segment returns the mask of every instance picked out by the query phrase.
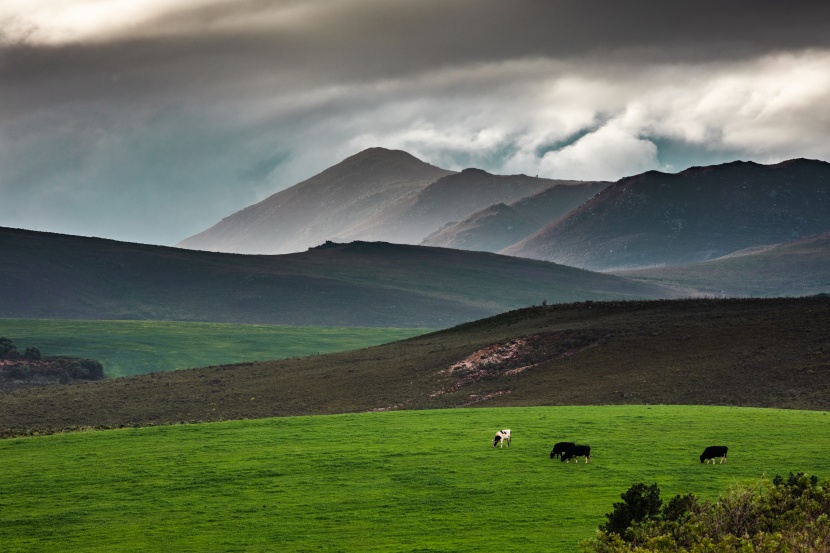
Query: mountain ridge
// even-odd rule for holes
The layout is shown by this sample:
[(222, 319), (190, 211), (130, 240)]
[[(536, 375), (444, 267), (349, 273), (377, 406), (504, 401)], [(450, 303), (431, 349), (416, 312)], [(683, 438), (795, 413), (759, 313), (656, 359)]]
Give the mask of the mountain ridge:
[(651, 171), (621, 179), (560, 219), (519, 242), (499, 251), (505, 254), (553, 261), (576, 267), (605, 271), (665, 264), (681, 264), (712, 259), (749, 246), (781, 242), (830, 230), (830, 164), (818, 160), (795, 159), (773, 165), (763, 165), (752, 162), (738, 162), (706, 167), (694, 167), (676, 174)]

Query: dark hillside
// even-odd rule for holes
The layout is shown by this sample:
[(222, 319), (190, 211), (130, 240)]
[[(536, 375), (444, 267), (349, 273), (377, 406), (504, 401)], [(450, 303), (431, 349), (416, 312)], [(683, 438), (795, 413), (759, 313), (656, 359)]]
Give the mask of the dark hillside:
[(772, 165), (761, 165), (750, 162), (734, 162), (716, 166), (692, 168), (677, 174), (668, 174), (652, 171), (618, 181), (558, 221), (501, 252), (506, 254), (545, 260), (593, 270), (611, 270), (697, 262), (720, 257), (744, 248), (782, 242), (830, 231), (830, 163), (812, 160), (798, 159)]
[(39, 232), (0, 228), (3, 262), (0, 267), (0, 318), (131, 320), (138, 319), (329, 326), (410, 327), (441, 328), (547, 300), (552, 303), (583, 300), (675, 297), (679, 294), (661, 287), (538, 261), (481, 253), (379, 243), (330, 244), (301, 253), (277, 256), (234, 255), (128, 243)]
[(377, 410), (493, 406), (620, 404), (711, 404), (828, 410), (830, 403), (830, 300), (822, 296), (796, 299), (674, 300), (643, 302), (594, 302), (527, 308), (396, 343), (344, 353), (280, 361), (203, 368), (90, 383), (9, 392), (1, 395), (0, 432), (7, 434), (58, 430), (66, 427), (138, 425)]
[(457, 223), (449, 224), (428, 236), (420, 243), (423, 245), (436, 246), (467, 250), (496, 252), (517, 242), (558, 219), (592, 197), (611, 183), (605, 182), (577, 182), (566, 184), (557, 184), (543, 191), (523, 198), (507, 205), (503, 203), (492, 205), (471, 215)]
[(694, 288), (708, 295), (763, 297), (797, 296), (830, 293), (830, 232), (819, 235), (800, 239), (784, 243), (745, 249), (717, 259), (693, 264), (618, 272), (617, 274), (647, 282)]

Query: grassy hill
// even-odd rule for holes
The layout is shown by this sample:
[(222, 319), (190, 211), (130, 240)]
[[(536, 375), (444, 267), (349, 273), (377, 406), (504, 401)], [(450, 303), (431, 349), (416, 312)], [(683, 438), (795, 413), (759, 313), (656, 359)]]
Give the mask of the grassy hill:
[(585, 300), (672, 297), (679, 293), (666, 288), (547, 263), (486, 253), (375, 243), (328, 244), (302, 253), (277, 256), (224, 254), (12, 229), (0, 228), (4, 259), (0, 267), (0, 317), (108, 320), (165, 320), (317, 326), (339, 326), (441, 328), (533, 304)]
[(830, 232), (784, 243), (746, 249), (713, 260), (692, 264), (615, 272), (620, 275), (652, 283), (695, 289), (710, 295), (766, 297), (809, 295), (830, 292)]
[(639, 404), (702, 404), (827, 410), (830, 406), (830, 299), (821, 297), (783, 299), (675, 300), (640, 302), (595, 302), (527, 308), (390, 344), (322, 356), (177, 371), (85, 384), (13, 391), (2, 396), (4, 408), (0, 413), (0, 433), (10, 434), (60, 430), (67, 427), (140, 425), (382, 410), (491, 406)]
[(101, 362), (108, 378), (234, 363), (280, 359), (355, 349), (399, 340), (423, 333), (426, 329), (332, 327), (309, 327), (212, 323), (190, 323), (159, 321), (99, 321), (20, 319), (0, 319), (0, 336), (12, 337), (21, 347), (34, 346), (45, 356), (70, 356), (94, 358)]
[[(91, 552), (304, 551), (576, 551), (578, 541), (591, 537), (622, 492), (635, 482), (658, 483), (665, 501), (676, 494), (690, 492), (711, 501), (735, 482), (757, 482), (759, 478), (804, 471), (826, 479), (830, 471), (826, 447), (826, 412), (685, 406), (592, 406), (418, 411), (272, 419), (65, 434), (35, 438), (0, 440), (3, 476), (0, 480), (0, 540), (4, 552), (55, 551)], [(590, 464), (564, 463), (548, 458), (552, 444), (565, 438), (592, 445)], [(730, 453), (726, 465), (700, 465), (697, 455), (710, 444), (728, 444)], [(510, 426), (515, 436), (511, 447), (491, 448), (494, 430)]]

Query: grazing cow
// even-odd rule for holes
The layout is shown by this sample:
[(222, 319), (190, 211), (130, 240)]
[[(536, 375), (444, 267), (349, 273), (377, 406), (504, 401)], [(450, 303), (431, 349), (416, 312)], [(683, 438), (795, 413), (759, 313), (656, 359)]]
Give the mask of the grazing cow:
[(569, 462), (569, 458), (574, 458), (578, 464), (578, 457), (583, 456), (585, 457), (585, 461), (587, 464), (590, 460), (590, 446), (584, 445), (571, 445), (561, 456), (561, 462)]
[(511, 429), (504, 429), (499, 431), (495, 435), (493, 445), (494, 449), (498, 445), (502, 448), (505, 442), (510, 446), (511, 438)]
[(557, 442), (554, 446), (550, 454), (550, 458), (552, 459), (556, 457), (561, 457), (566, 452), (568, 448), (575, 445), (573, 442)]
[(720, 462), (721, 464), (727, 460), (727, 454), (728, 446), (710, 446), (705, 448), (704, 452), (700, 456), (700, 463), (707, 463), (710, 459), (714, 465), (715, 463), (715, 459), (720, 457), (721, 461)]

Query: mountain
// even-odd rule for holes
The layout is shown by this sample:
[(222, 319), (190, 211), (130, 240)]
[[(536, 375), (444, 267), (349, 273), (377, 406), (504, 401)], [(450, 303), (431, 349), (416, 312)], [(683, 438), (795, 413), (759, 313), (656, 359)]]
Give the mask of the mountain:
[(495, 204), (473, 214), (460, 222), (448, 224), (425, 238), (420, 244), (469, 250), (496, 252), (517, 242), (563, 216), (595, 195), (611, 183), (605, 182), (575, 182), (571, 184), (557, 184), (543, 191), (518, 200), (507, 205), (503, 203)]
[(234, 253), (275, 254), (301, 251), (335, 237), (379, 211), (416, 194), (435, 181), (451, 172), (428, 164), (403, 151), (371, 148), (352, 156), (308, 179), (229, 216), (207, 230), (181, 241), (177, 246), (192, 249)]
[(81, 428), (178, 423), (398, 409), (429, 409), (472, 406), (600, 405), (627, 404), (728, 405), (820, 410), (830, 410), (830, 345), (830, 299), (822, 297), (802, 298), (723, 300), (706, 299), (638, 302), (594, 302), (526, 308), (395, 343), (329, 355), (158, 373), (66, 386), (49, 386), (4, 393), (0, 413), (0, 436)]
[(815, 160), (797, 159), (773, 165), (762, 165), (750, 162), (735, 162), (715, 166), (691, 168), (675, 175), (652, 171), (618, 181), (575, 210), (518, 243), (500, 251), (504, 254), (545, 260), (593, 270), (606, 270), (689, 263), (720, 257), (744, 248), (782, 242), (830, 230), (830, 164)]
[(485, 253), (379, 243), (328, 244), (300, 253), (275, 256), (224, 254), (4, 228), (0, 227), (4, 263), (0, 264), (0, 318), (137, 319), (336, 326), (445, 327), (531, 304), (607, 299), (676, 297), (679, 293), (663, 287), (538, 261)]
[(738, 251), (723, 257), (708, 261), (674, 266), (642, 269), (616, 272), (615, 274), (652, 283), (692, 289), (711, 295), (764, 297), (803, 296), (830, 292), (830, 232), (779, 244), (760, 246)]
[(480, 210), (495, 204), (512, 202), (559, 184), (571, 184), (579, 181), (560, 181), (519, 175), (505, 176), (491, 174), (482, 170), (471, 168), (439, 179), (417, 194), (381, 211), (340, 235), (342, 240), (380, 240), (401, 243), (418, 244), (426, 237), (450, 222), (459, 221)]

